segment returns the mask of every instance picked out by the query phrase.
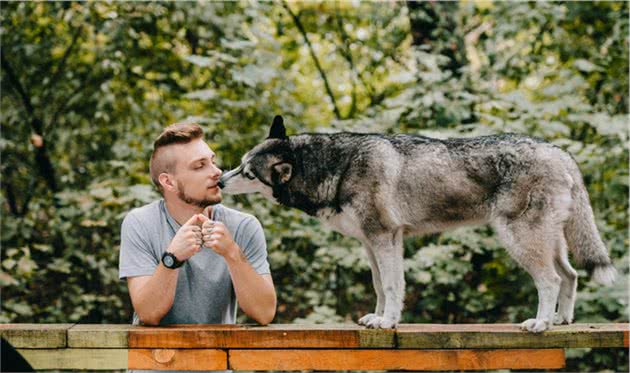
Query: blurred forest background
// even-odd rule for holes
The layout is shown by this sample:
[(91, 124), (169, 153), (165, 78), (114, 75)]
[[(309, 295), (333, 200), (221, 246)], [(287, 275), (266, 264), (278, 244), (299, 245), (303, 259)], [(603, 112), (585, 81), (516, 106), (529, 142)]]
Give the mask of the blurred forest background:
[[(181, 120), (202, 124), (224, 170), (238, 165), (241, 155), (265, 137), (274, 114), (283, 114), (290, 135), (306, 131), (322, 132), (345, 131), (421, 134), (440, 138), (516, 132), (543, 137), (574, 155), (585, 177), (600, 232), (621, 275), (614, 287), (596, 287), (581, 268), (576, 312), (576, 322), (628, 322), (628, 2), (511, 2), (343, 2), (210, 3), (178, 2), (3, 3), (1, 9), (1, 189), (2, 301), (0, 322), (63, 323), (130, 323), (132, 311), (125, 282), (118, 279), (119, 228), (126, 211), (160, 197), (151, 185), (147, 167), (153, 140), (165, 125)], [(407, 297), (402, 323), (480, 323), (519, 322), (534, 315), (537, 296), (531, 278), (510, 259), (488, 227), (474, 227), (405, 241)], [(274, 206), (259, 196), (225, 197), (224, 204), (256, 215), (263, 225), (268, 241), (270, 262), (279, 298), (276, 323), (351, 323), (374, 307), (375, 299), (366, 258), (358, 242), (328, 230), (302, 212)], [(568, 352), (568, 371), (628, 370), (628, 351), (575, 349)]]

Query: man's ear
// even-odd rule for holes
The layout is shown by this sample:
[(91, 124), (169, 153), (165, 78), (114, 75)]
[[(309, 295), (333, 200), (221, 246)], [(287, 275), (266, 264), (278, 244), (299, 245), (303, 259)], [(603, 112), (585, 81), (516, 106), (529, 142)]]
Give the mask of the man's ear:
[(279, 139), (284, 140), (288, 138), (286, 135), (286, 129), (283, 123), (283, 119), (280, 115), (276, 115), (274, 118), (270, 131), (268, 138), (269, 139)]
[(291, 178), (292, 174), (292, 165), (289, 163), (281, 163), (273, 166), (272, 181), (276, 184), (284, 184), (288, 182)]
[(161, 173), (158, 178), (159, 181), (161, 185), (164, 190), (173, 191), (175, 188), (175, 186), (172, 179), (170, 175), (166, 173)]

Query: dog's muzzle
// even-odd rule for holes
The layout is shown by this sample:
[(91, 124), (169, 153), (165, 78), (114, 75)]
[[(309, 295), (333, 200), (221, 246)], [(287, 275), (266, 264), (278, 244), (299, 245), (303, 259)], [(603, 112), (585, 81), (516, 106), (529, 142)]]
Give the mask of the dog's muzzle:
[(220, 189), (223, 189), (225, 185), (223, 179), (220, 179), (217, 184)]

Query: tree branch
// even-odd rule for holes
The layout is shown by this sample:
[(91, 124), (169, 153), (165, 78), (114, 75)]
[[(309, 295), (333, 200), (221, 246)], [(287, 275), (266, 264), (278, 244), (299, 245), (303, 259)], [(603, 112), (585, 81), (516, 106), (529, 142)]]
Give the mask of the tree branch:
[(312, 46), (305, 30), (299, 18), (296, 14), (292, 12), (288, 4), (283, 0), (282, 3), (283, 7), (285, 8), (292, 18), (296, 26), (302, 35), (304, 40), (308, 47), (311, 56), (321, 77), (324, 82), (325, 88), (328, 95), (331, 100), (333, 106), (333, 110), (335, 115), (337, 119), (341, 119), (341, 115), (339, 110), (337, 106), (336, 100), (333, 93), (328, 81), (326, 74), (321, 66)]
[(31, 103), (29, 98), (24, 89), (20, 83), (12, 68), (6, 59), (4, 53), (3, 47), (0, 51), (0, 55), (1, 65), (4, 71), (8, 78), (9, 82), (18, 94), (22, 100), (23, 105), (30, 114), (34, 111)]
[[(342, 19), (339, 13), (339, 9), (337, 8), (335, 17), (337, 22), (337, 27), (343, 40), (344, 48), (341, 53), (348, 63), (356, 79), (360, 81), (362, 85), (367, 92), (370, 100), (370, 106), (372, 106), (375, 102), (376, 97), (374, 88), (366, 82), (362, 72), (358, 70), (355, 66), (350, 47), (349, 37), (343, 27)], [(349, 117), (353, 117), (356, 110), (356, 93), (354, 90), (355, 87), (353, 82), (353, 99), (352, 106)]]
[(5, 175), (6, 177), (2, 184), (2, 186), (5, 191), (5, 195), (12, 215), (17, 216), (19, 215), (19, 212), (15, 195), (13, 192), (13, 187), (11, 183), (11, 179), (10, 175), (12, 174), (12, 170), (8, 169)]
[[(66, 63), (69, 56), (76, 43), (77, 40), (83, 28), (83, 24), (75, 29), (70, 45), (66, 49), (63, 56), (56, 69), (51, 79), (48, 84), (48, 89), (53, 89), (57, 81), (64, 72)], [(49, 93), (46, 97), (50, 97)]]
[[(0, 57), (1, 65), (11, 85), (18, 93), (22, 99), (23, 104), (30, 118), (30, 123), (36, 135), (42, 136), (43, 130), (43, 123), (41, 119), (37, 117), (35, 113), (29, 97), (17, 77), (8, 61), (6, 59), (4, 53), (4, 48), (0, 52)], [(51, 191), (55, 192), (58, 190), (56, 182), (55, 171), (47, 151), (47, 149), (44, 141), (43, 140), (39, 146), (36, 146), (35, 159), (41, 175), (46, 181)]]

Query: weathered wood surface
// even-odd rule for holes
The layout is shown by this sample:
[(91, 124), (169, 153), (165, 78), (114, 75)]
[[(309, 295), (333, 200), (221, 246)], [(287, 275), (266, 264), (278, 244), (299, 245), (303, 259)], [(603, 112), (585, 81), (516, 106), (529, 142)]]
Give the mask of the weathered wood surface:
[(344, 324), (336, 325), (272, 325), (264, 327), (248, 325), (175, 325), (160, 327), (119, 325), (29, 324), (0, 324), (0, 333), (16, 348), (237, 348), (334, 348), (343, 349), (362, 348), (445, 349), (573, 348), (582, 347), (597, 348), (628, 347), (628, 334), (630, 323), (610, 324), (579, 324), (555, 326), (549, 331), (538, 334), (521, 331), (517, 324), (403, 324), (394, 330), (371, 330), (355, 325)]
[(564, 349), (542, 350), (378, 350), (229, 350), (229, 368), (236, 370), (468, 370), (511, 369), (559, 369), (564, 367), (565, 363)]
[(128, 341), (129, 331), (136, 327), (129, 325), (118, 325), (96, 324), (78, 324), (67, 330), (67, 345), (71, 348), (128, 348)]
[(354, 325), (277, 325), (262, 327), (243, 325), (176, 325), (157, 327), (138, 327), (129, 331), (129, 348), (135, 348), (342, 348), (394, 348), (395, 330), (370, 330)]
[(128, 369), (144, 369), (167, 370), (224, 370), (228, 368), (227, 353), (225, 350), (215, 349), (182, 349), (178, 350), (172, 349), (129, 349)]
[(467, 324), (451, 325), (429, 324), (404, 324), (393, 330), (370, 330), (354, 325), (272, 325), (264, 327), (248, 325), (174, 325), (162, 327), (119, 325), (26, 324), (0, 324), (0, 334), (16, 347), (37, 370), (71, 369), (92, 370), (135, 369), (168, 369), (304, 370), (453, 370), (516, 369), (558, 369), (564, 365), (563, 348), (582, 347), (599, 348), (628, 347), (629, 323), (612, 324), (578, 324), (554, 327), (549, 331), (537, 334), (522, 331), (515, 324)]
[(128, 363), (128, 350), (124, 349), (73, 349), (18, 349), (18, 351), (29, 363), (35, 370), (112, 370), (127, 369)]
[(406, 349), (455, 348), (466, 348), (471, 349), (494, 348), (508, 349), (513, 348), (597, 348), (628, 347), (628, 332), (630, 328), (630, 324), (624, 323), (616, 324), (578, 324), (554, 326), (551, 330), (538, 334), (521, 331), (518, 325), (511, 324), (404, 324), (399, 326), (397, 330), (398, 348)]
[(67, 330), (75, 324), (0, 324), (0, 335), (7, 340), (10, 344), (16, 348), (64, 348), (67, 344)]

